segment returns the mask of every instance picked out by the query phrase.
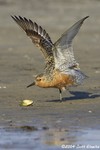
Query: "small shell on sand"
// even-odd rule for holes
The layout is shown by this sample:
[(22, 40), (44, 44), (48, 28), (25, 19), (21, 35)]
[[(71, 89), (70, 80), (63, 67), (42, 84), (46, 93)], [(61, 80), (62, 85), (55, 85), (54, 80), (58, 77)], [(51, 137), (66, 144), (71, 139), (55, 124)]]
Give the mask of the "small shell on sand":
[(33, 101), (31, 100), (22, 100), (20, 104), (22, 106), (29, 106), (33, 104)]

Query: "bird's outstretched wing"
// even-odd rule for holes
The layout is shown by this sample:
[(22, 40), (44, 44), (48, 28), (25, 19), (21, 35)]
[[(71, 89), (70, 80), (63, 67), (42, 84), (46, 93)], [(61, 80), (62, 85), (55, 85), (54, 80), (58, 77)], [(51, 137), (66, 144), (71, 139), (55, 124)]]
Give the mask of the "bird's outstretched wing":
[(42, 51), (45, 58), (48, 62), (48, 57), (53, 57), (53, 55), (52, 48), (53, 44), (50, 37), (46, 31), (40, 26), (36, 23), (35, 22), (33, 23), (29, 18), (29, 20), (24, 17), (22, 18), (20, 15), (19, 17), (15, 16), (11, 16), (14, 20), (26, 33), (31, 39), (34, 44)]
[(60, 70), (61, 71), (66, 73), (66, 71), (69, 71), (67, 70), (72, 68), (73, 69), (75, 67), (79, 67), (78, 64), (75, 59), (74, 56), (72, 44), (72, 41), (78, 32), (85, 19), (89, 17), (90, 16), (87, 16), (77, 22), (62, 35), (54, 45), (55, 49), (54, 47), (53, 50), (55, 61), (55, 68)]

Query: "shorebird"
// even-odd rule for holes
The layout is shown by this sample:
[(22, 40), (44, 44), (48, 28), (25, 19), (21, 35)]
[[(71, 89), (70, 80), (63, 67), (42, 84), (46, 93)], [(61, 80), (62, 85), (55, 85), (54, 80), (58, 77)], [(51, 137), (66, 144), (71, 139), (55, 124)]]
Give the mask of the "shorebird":
[(59, 89), (60, 96), (60, 100), (62, 100), (62, 91), (66, 89), (71, 86), (80, 85), (86, 77), (86, 75), (80, 71), (79, 63), (75, 60), (73, 50), (72, 42), (74, 38), (77, 34), (85, 19), (86, 19), (90, 16), (87, 16), (83, 18), (77, 22), (65, 32), (62, 35), (55, 43), (53, 43), (48, 33), (39, 25), (35, 22), (33, 22), (29, 19), (24, 18), (26, 17), (16, 16), (11, 16), (16, 23), (26, 32), (27, 36), (29, 36), (34, 44), (41, 50), (44, 56), (45, 62), (45, 67), (43, 73), (40, 74), (35, 77), (34, 82), (27, 86), (28, 87), (35, 85), (44, 88), (55, 88)]

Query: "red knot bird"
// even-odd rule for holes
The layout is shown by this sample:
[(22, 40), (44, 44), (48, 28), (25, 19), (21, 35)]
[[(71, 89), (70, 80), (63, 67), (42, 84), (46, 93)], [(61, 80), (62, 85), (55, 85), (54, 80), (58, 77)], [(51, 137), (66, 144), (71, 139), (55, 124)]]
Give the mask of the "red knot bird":
[(62, 100), (62, 91), (66, 89), (71, 86), (78, 85), (80, 85), (82, 82), (86, 77), (86, 75), (80, 71), (79, 63), (75, 60), (73, 51), (72, 42), (74, 38), (78, 32), (84, 21), (84, 20), (88, 18), (90, 16), (87, 16), (83, 18), (77, 22), (65, 32), (62, 35), (55, 43), (53, 43), (48, 33), (40, 26), (35, 22), (33, 22), (29, 19), (24, 18), (26, 17), (16, 16), (11, 16), (18, 25), (26, 32), (27, 36), (29, 36), (32, 41), (42, 52), (44, 56), (45, 62), (46, 63), (45, 66), (43, 73), (40, 74), (35, 77), (34, 82), (27, 86), (28, 87), (35, 85), (44, 88), (55, 88), (59, 89), (60, 96), (60, 100)]

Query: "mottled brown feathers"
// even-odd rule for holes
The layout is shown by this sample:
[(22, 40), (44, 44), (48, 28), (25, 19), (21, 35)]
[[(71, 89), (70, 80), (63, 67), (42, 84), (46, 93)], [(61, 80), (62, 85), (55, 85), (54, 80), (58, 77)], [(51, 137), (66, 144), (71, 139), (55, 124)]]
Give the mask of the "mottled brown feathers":
[(50, 37), (46, 31), (40, 26), (35, 22), (33, 23), (29, 18), (29, 20), (24, 17), (22, 18), (20, 15), (19, 17), (15, 16), (11, 16), (14, 20), (26, 33), (31, 39), (34, 44), (38, 47), (40, 48), (43, 53), (45, 58), (47, 58), (49, 56), (53, 56), (52, 48), (53, 44)]

